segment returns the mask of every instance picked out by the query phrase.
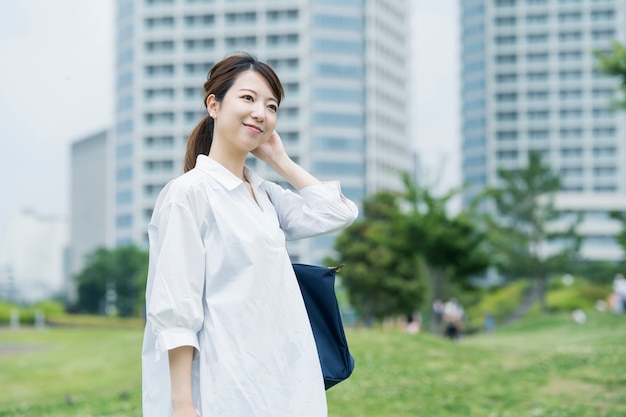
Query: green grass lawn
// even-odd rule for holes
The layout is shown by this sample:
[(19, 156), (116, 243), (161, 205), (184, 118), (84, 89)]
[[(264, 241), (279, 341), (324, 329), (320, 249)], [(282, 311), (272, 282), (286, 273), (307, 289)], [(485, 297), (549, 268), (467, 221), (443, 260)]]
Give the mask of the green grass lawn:
[[(504, 417), (526, 416), (533, 417), (626, 417), (626, 318), (603, 314), (592, 314), (585, 325), (576, 325), (563, 315), (528, 319), (489, 335), (472, 336), (456, 343), (428, 334), (411, 335), (391, 330), (352, 330), (347, 333), (357, 364), (353, 377), (328, 391), (329, 417), (442, 417), (459, 416)], [(140, 416), (140, 357), (142, 329), (57, 328), (40, 330), (22, 328), (16, 331), (0, 330), (0, 417), (61, 417)]]

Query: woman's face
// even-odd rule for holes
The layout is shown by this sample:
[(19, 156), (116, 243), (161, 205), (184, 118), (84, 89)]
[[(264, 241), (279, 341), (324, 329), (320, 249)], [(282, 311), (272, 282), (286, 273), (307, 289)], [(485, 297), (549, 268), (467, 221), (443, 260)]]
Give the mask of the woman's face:
[(224, 97), (222, 102), (217, 102), (212, 94), (207, 99), (207, 108), (215, 120), (214, 129), (214, 141), (226, 141), (241, 150), (247, 152), (254, 150), (268, 139), (275, 129), (278, 106), (278, 102), (266, 80), (257, 72), (250, 70), (239, 74), (235, 81)]

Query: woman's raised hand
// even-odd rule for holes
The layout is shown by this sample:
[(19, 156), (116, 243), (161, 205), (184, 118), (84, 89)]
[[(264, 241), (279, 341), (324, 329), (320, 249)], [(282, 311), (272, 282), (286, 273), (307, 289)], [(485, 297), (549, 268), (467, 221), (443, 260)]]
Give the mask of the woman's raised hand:
[(252, 151), (252, 154), (259, 159), (271, 165), (279, 161), (287, 156), (281, 139), (278, 133), (275, 130), (270, 136), (267, 141)]

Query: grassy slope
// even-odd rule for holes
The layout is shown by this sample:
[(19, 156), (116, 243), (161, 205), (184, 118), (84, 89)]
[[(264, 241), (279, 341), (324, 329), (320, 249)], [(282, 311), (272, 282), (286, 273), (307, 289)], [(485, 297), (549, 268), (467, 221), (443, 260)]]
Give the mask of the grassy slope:
[[(538, 416), (614, 417), (626, 415), (626, 318), (606, 315), (591, 315), (588, 323), (581, 326), (570, 322), (566, 316), (552, 316), (524, 321), (494, 334), (477, 336), (455, 343), (426, 334), (412, 335), (392, 331), (362, 330), (349, 331), (348, 335), (357, 364), (353, 377), (328, 391), (330, 417), (478, 416), (491, 417)], [(0, 331), (0, 345), (15, 344), (38, 346), (38, 350), (0, 357), (0, 417), (120, 416), (140, 416), (140, 330), (53, 329), (45, 330)], [(66, 406), (65, 395), (71, 395), (75, 405)]]

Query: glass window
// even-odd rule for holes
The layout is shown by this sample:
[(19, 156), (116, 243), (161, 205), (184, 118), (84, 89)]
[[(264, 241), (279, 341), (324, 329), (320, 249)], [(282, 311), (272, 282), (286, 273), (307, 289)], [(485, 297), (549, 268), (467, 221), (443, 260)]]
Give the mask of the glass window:
[(578, 89), (573, 89), (575, 90), (561, 90), (559, 91), (559, 95), (560, 99), (578, 99), (582, 98), (582, 90)]
[(526, 39), (529, 44), (532, 44), (545, 43), (548, 41), (549, 37), (547, 33), (535, 33), (533, 34), (528, 34)]
[(617, 168), (613, 166), (601, 166), (599, 167), (594, 167), (593, 170), (594, 176), (612, 176), (616, 175), (617, 171)]
[(583, 134), (583, 129), (581, 128), (563, 128), (561, 129), (560, 130), (560, 138), (565, 139), (573, 139), (582, 138)]
[(360, 176), (364, 175), (365, 170), (363, 163), (353, 162), (355, 163), (341, 162), (319, 161), (314, 163), (314, 170), (322, 175), (351, 175)]
[(352, 151), (364, 151), (364, 141), (359, 138), (333, 137), (319, 136), (312, 138), (312, 148), (316, 150)]
[(149, 112), (144, 114), (144, 120), (146, 124), (151, 125), (173, 125), (175, 117), (173, 112)]
[(323, 63), (316, 65), (315, 70), (316, 74), (322, 76), (333, 77), (357, 79), (363, 77), (363, 67), (356, 65), (347, 65), (338, 63), (334, 64)]
[(496, 100), (499, 102), (516, 102), (517, 100), (517, 93), (515, 92), (507, 92), (505, 93), (497, 93), (496, 96)]
[(362, 127), (364, 124), (364, 122), (362, 114), (353, 114), (334, 112), (315, 112), (313, 116), (314, 123), (318, 123), (324, 125), (341, 126), (345, 126)]
[(173, 28), (175, 24), (175, 19), (171, 16), (166, 16), (164, 17), (150, 17), (144, 19), (144, 27), (149, 30), (154, 29), (166, 29)]
[(225, 44), (228, 48), (251, 47), (255, 47), (257, 42), (256, 37), (254, 36), (246, 36), (232, 37), (225, 37)]
[(548, 22), (548, 15), (546, 14), (531, 14), (526, 16), (526, 20), (527, 24), (533, 25), (534, 24), (543, 24)]
[(563, 23), (567, 23), (580, 22), (582, 19), (582, 13), (580, 12), (562, 12), (558, 14), (559, 22)]
[(610, 20), (614, 19), (615, 15), (614, 11), (610, 9), (606, 9), (608, 10), (593, 10), (591, 14), (591, 17), (592, 21), (603, 21)]
[(559, 54), (559, 59), (562, 61), (577, 61), (582, 59), (582, 52), (579, 50), (573, 50), (571, 51), (560, 51)]
[(132, 190), (121, 190), (116, 193), (116, 204), (119, 205), (124, 204), (128, 204), (132, 203), (133, 199), (133, 194)]
[(496, 133), (496, 137), (498, 141), (513, 141), (517, 140), (518, 135), (518, 131), (497, 131)]
[(579, 178), (583, 176), (584, 172), (583, 168), (581, 167), (568, 167), (564, 168), (560, 168), (560, 175), (565, 178)]
[(549, 77), (549, 76), (548, 72), (544, 71), (539, 71), (541, 72), (528, 72), (527, 75), (527, 80), (530, 81), (547, 81)]
[(501, 74), (496, 74), (496, 80), (498, 83), (502, 83), (515, 82), (517, 79), (517, 74), (513, 73), (499, 73)]
[(579, 147), (575, 147), (577, 148), (562, 148), (560, 151), (561, 157), (568, 158), (575, 158), (582, 157), (583, 153), (583, 149)]
[(225, 14), (225, 20), (227, 24), (252, 24), (256, 22), (256, 18), (257, 16), (255, 12), (229, 12)]
[(611, 126), (609, 127), (594, 127), (593, 130), (593, 137), (597, 138), (614, 137), (616, 133), (616, 128)]
[(315, 14), (313, 18), (313, 22), (316, 27), (325, 28), (329, 28), (333, 29), (359, 31), (363, 30), (364, 23), (362, 18), (348, 16), (332, 15), (319, 14)]
[(133, 131), (134, 125), (133, 120), (128, 119), (130, 120), (121, 120), (117, 122), (116, 128), (116, 132), (118, 135), (130, 133)]
[(317, 88), (313, 90), (313, 98), (317, 100), (324, 100), (336, 102), (349, 102), (362, 103), (364, 100), (364, 93), (362, 89), (354, 90), (347, 89), (325, 88)]
[(495, 3), (497, 7), (506, 7), (515, 6), (516, 2), (516, 0), (496, 0)]
[(164, 136), (148, 136), (144, 138), (144, 142), (147, 148), (173, 148), (174, 144), (174, 140), (173, 136), (166, 135)]
[(498, 54), (500, 55), (496, 55), (496, 63), (501, 64), (515, 64), (517, 60), (517, 56), (514, 54)]
[(199, 14), (195, 15), (188, 15), (184, 16), (184, 22), (185, 26), (189, 28), (202, 27), (210, 27), (214, 26), (215, 22), (215, 15), (211, 14)]
[(325, 39), (321, 39), (317, 38), (319, 39), (314, 39), (313, 46), (315, 51), (322, 52), (349, 54), (362, 55), (364, 47), (363, 43), (359, 41), (348, 41)]
[(212, 38), (199, 38), (193, 39), (189, 38), (184, 40), (184, 46), (187, 51), (209, 51), (215, 49), (215, 40)]
[(121, 143), (116, 146), (116, 156), (119, 158), (129, 157), (133, 155), (133, 143)]
[(582, 118), (583, 114), (583, 113), (582, 109), (561, 109), (559, 113), (561, 119), (578, 119)]
[(212, 62), (200, 62), (196, 63), (184, 63), (184, 70), (185, 74), (190, 76), (199, 75), (206, 75), (211, 68), (213, 67), (214, 63)]
[(147, 54), (157, 53), (165, 53), (174, 51), (174, 42), (170, 40), (166, 40), (164, 41), (148, 41), (144, 43), (144, 48)]
[(594, 147), (593, 150), (593, 155), (596, 157), (600, 157), (615, 156), (616, 154), (617, 149), (613, 146), (610, 146), (606, 147)]
[(123, 166), (125, 167), (121, 167), (117, 168), (116, 173), (116, 180), (119, 181), (124, 181), (131, 180), (133, 177), (133, 167), (131, 166)]
[(549, 58), (549, 57), (548, 53), (528, 53), (526, 57), (528, 62), (547, 62)]
[(615, 95), (615, 90), (611, 89), (603, 88), (594, 88), (592, 91), (592, 97), (595, 98), (611, 98)]
[(174, 75), (174, 65), (170, 64), (161, 64), (159, 65), (148, 65), (144, 66), (144, 72), (147, 77), (170, 77)]
[(153, 172), (169, 172), (173, 170), (174, 165), (172, 160), (149, 160), (144, 162), (144, 167), (146, 171)]
[(592, 113), (593, 117), (595, 118), (599, 118), (612, 117), (615, 115), (615, 111), (612, 109), (607, 107), (601, 108), (597, 107), (599, 108), (593, 108)]
[(559, 41), (563, 42), (574, 41), (580, 41), (582, 38), (582, 32), (578, 31), (571, 31), (567, 32), (560, 32), (559, 35)]
[(528, 91), (527, 94), (527, 99), (530, 101), (544, 101), (548, 100), (550, 94), (546, 91)]
[(516, 121), (517, 119), (517, 112), (496, 112), (496, 117), (498, 121)]
[(530, 120), (545, 120), (549, 119), (551, 113), (547, 110), (533, 110), (527, 112), (527, 119)]
[(563, 70), (559, 72), (559, 78), (561, 81), (565, 81), (578, 80), (582, 79), (582, 71), (578, 70)]
[(502, 35), (500, 36), (496, 36), (496, 44), (499, 45), (512, 45), (516, 44), (517, 38), (515, 35)]
[(124, 215), (120, 215), (116, 216), (116, 226), (119, 228), (128, 228), (132, 227), (133, 222), (133, 218), (132, 214), (122, 214)]
[(507, 26), (515, 26), (516, 24), (516, 18), (513, 16), (507, 16), (505, 17), (497, 17), (495, 18), (495, 22), (496, 26), (506, 27)]
[(616, 35), (615, 30), (611, 29), (606, 29), (608, 30), (593, 30), (592, 33), (592, 39), (595, 40), (604, 40), (611, 39), (615, 38)]
[(532, 140), (539, 140), (548, 139), (549, 137), (549, 130), (545, 129), (533, 129), (528, 131), (528, 138)]

